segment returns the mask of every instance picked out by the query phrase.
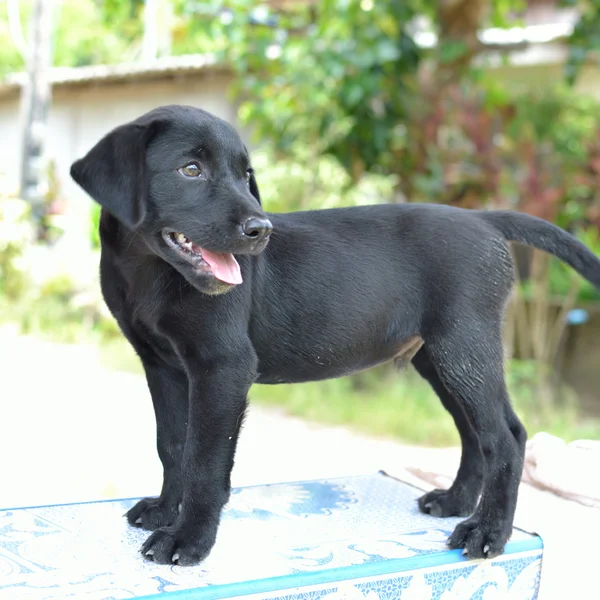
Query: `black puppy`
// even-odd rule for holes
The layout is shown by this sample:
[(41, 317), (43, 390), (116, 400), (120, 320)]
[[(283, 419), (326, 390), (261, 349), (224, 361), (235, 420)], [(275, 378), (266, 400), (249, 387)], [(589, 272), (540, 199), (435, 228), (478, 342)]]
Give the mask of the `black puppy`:
[(464, 548), (471, 558), (499, 555), (511, 533), (527, 433), (511, 408), (503, 376), (502, 319), (513, 280), (513, 266), (506, 239), (521, 242), (555, 254), (600, 288), (600, 261), (575, 238), (549, 223), (520, 213), (471, 211), (435, 205), (389, 205), (265, 215), (248, 154), (236, 131), (225, 122), (201, 110), (182, 106), (161, 107), (109, 133), (82, 159), (72, 165), (72, 178), (103, 207), (100, 229), (102, 243), (101, 284), (106, 303), (143, 362), (156, 414), (158, 452), (165, 470), (161, 497), (141, 500), (127, 515), (131, 524), (153, 531), (141, 551), (157, 563), (195, 564), (207, 556), (215, 541), (221, 511), (230, 494), (230, 474), (250, 386), (255, 382), (276, 384), (339, 377), (393, 359), (412, 363), (433, 388), (454, 419), (462, 440), (462, 459), (453, 487), (428, 493), (419, 500), (420, 509), (436, 516), (473, 515), (457, 527), (448, 542), (451, 548)]

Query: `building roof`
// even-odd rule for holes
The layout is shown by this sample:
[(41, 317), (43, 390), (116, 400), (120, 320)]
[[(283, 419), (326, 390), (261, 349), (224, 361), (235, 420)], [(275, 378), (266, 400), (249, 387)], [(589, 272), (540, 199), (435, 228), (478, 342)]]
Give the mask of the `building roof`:
[[(166, 77), (190, 74), (196, 74), (203, 71), (228, 71), (227, 66), (218, 63), (214, 55), (206, 54), (193, 54), (176, 56), (162, 57), (150, 62), (135, 62), (110, 65), (96, 65), (77, 67), (53, 67), (50, 72), (50, 79), (53, 87), (95, 84), (155, 79), (160, 79)], [(26, 72), (8, 74), (0, 83), (0, 96), (18, 92), (27, 79)]]

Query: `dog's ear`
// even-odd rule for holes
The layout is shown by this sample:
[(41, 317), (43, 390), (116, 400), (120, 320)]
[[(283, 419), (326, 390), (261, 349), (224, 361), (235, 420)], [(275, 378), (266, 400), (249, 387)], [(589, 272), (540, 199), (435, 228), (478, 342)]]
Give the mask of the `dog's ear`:
[(99, 204), (130, 229), (138, 227), (145, 217), (147, 197), (146, 163), (145, 156), (148, 145), (157, 132), (162, 123), (158, 120), (143, 124), (134, 122), (118, 127), (104, 137), (82, 158), (73, 163), (70, 172), (72, 178)]
[(260, 195), (257, 183), (254, 173), (250, 174), (249, 184), (249, 188), (251, 193), (257, 200), (260, 205), (262, 205), (260, 197)]

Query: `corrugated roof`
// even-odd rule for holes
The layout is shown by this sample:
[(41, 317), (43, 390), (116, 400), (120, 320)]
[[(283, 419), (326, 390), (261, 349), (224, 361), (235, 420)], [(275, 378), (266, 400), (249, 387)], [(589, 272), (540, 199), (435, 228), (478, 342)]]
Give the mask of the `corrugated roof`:
[[(192, 73), (216, 69), (226, 70), (225, 65), (219, 65), (215, 56), (210, 54), (193, 54), (176, 56), (162, 57), (150, 62), (141, 62), (123, 63), (112, 65), (97, 65), (78, 67), (56, 67), (51, 69), (50, 76), (51, 81), (54, 86), (109, 82), (123, 80), (147, 79), (179, 74)], [(24, 72), (8, 74), (0, 84), (0, 94), (4, 94), (19, 90), (26, 80), (27, 76)]]

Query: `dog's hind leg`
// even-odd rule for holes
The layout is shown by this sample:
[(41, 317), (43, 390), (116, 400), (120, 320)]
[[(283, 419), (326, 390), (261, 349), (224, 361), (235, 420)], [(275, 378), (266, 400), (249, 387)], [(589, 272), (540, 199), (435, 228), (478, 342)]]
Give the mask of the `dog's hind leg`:
[[(448, 541), (451, 548), (463, 548), (471, 558), (493, 557), (502, 553), (505, 543), (511, 535), (520, 479), (523, 467), (526, 433), (511, 407), (504, 379), (500, 319), (478, 319), (475, 315), (467, 322), (463, 318), (460, 329), (450, 326), (438, 328), (442, 333), (425, 338), (425, 349), (443, 387), (463, 411), (467, 422), (471, 424), (482, 453), (485, 469), (483, 488), (480, 501), (473, 515), (458, 525)], [(445, 322), (458, 322), (457, 318)]]
[(186, 425), (188, 410), (188, 380), (184, 371), (173, 367), (159, 360), (149, 360), (147, 356), (143, 360), (149, 389), (151, 393), (157, 426), (157, 446), (159, 457), (163, 466), (163, 484), (159, 498), (146, 498), (141, 500), (126, 514), (128, 521), (131, 525), (152, 531), (160, 527), (170, 525), (175, 521), (182, 496), (181, 464), (186, 435)]
[(460, 434), (462, 449), (460, 465), (455, 479), (451, 487), (447, 490), (435, 489), (422, 496), (419, 500), (419, 507), (422, 512), (438, 517), (461, 516), (469, 516), (474, 512), (482, 488), (484, 475), (484, 460), (478, 438), (459, 401), (445, 388), (424, 347), (417, 354), (413, 359), (412, 363), (418, 373), (427, 381), (438, 396), (446, 410), (450, 413)]

